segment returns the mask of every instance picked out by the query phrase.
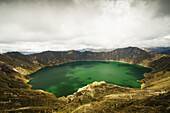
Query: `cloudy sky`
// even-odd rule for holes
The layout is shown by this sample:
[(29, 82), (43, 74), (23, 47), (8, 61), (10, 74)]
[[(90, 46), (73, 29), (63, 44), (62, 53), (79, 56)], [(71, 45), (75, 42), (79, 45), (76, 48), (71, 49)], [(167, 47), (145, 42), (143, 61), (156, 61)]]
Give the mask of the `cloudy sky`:
[(166, 46), (170, 46), (170, 0), (0, 0), (0, 52), (11, 51), (27, 51), (66, 50), (74, 49), (91, 48), (114, 48), (132, 46), (143, 47)]

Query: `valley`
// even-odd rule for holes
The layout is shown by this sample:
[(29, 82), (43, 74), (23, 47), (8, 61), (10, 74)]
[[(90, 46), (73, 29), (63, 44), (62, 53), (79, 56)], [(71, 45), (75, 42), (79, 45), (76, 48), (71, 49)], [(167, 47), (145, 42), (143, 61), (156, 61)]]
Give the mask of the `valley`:
[[(122, 48), (118, 49), (108, 52), (90, 52), (88, 51), (82, 52), (71, 50), (73, 51), (57, 52), (49, 51), (28, 55), (24, 55), (20, 53), (16, 52), (12, 52), (0, 54), (0, 95), (0, 108), (2, 112), (17, 112), (21, 111), (30, 112), (46, 112), (44, 111), (53, 112), (73, 112), (77, 113), (85, 110), (88, 111), (88, 110), (98, 112), (103, 111), (107, 112), (111, 111), (120, 112), (125, 112), (142, 110), (146, 112), (149, 111), (153, 111), (168, 112), (169, 108), (169, 103), (170, 75), (170, 55), (154, 55), (147, 52), (141, 49), (134, 47), (129, 47), (127, 48)], [(76, 61), (111, 61), (122, 62), (132, 64), (136, 64), (152, 68), (152, 72), (144, 74), (145, 79), (139, 80), (142, 82), (141, 89), (131, 88), (127, 87), (123, 87), (116, 85), (104, 82), (95, 82), (84, 87), (79, 90), (71, 95), (65, 96), (58, 98), (53, 94), (39, 90), (34, 90), (30, 89), (32, 86), (26, 83), (32, 79), (27, 75), (37, 71), (44, 67), (57, 65), (69, 62), (74, 62)]]

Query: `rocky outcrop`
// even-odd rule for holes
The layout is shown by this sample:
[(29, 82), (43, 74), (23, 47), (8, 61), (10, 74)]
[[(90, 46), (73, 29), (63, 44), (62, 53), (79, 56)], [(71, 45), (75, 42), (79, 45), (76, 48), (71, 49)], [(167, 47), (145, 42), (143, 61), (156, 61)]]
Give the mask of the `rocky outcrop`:
[(168, 112), (169, 108), (168, 109), (169, 103), (167, 102), (169, 102), (168, 98), (170, 97), (170, 92), (160, 91), (154, 92), (156, 91), (150, 90), (144, 90), (136, 89), (125, 87), (121, 87), (117, 85), (105, 83), (106, 82), (95, 82), (93, 83), (88, 85), (80, 89), (72, 95), (70, 95), (66, 97), (62, 97), (59, 99), (65, 100), (65, 104), (61, 109), (59, 105), (58, 108), (58, 112), (67, 113), (67, 112), (80, 113), (84, 112), (85, 113), (93, 112), (96, 113), (104, 112), (108, 113), (112, 112), (113, 113), (135, 112), (141, 112), (139, 113), (146, 112)]

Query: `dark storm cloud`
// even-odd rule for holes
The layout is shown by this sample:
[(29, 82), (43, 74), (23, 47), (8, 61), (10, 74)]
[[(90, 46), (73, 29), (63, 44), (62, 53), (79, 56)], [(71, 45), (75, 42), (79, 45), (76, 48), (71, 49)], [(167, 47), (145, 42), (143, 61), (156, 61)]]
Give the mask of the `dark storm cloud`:
[(158, 12), (157, 11), (157, 16), (170, 16), (170, 0), (160, 0), (159, 5), (160, 6)]
[(170, 16), (170, 0), (134, 0), (131, 5), (133, 6), (131, 7), (138, 6), (141, 4), (144, 4), (145, 6), (149, 6), (150, 9), (147, 10), (155, 10), (156, 11), (154, 16), (160, 17), (165, 16)]

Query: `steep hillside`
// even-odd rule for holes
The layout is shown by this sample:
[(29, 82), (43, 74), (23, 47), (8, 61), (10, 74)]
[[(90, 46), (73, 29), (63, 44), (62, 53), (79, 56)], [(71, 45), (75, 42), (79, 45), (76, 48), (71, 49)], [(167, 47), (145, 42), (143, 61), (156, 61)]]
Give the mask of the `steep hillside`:
[(140, 64), (143, 60), (150, 60), (155, 56), (145, 51), (135, 47), (127, 47), (129, 48), (117, 49), (111, 52), (111, 58), (112, 56), (113, 60), (120, 61), (122, 60), (123, 61), (132, 63), (136, 64)]
[(146, 87), (144, 88), (155, 89), (163, 89), (161, 90), (165, 89), (164, 90), (170, 89), (170, 84), (169, 86), (170, 82), (170, 56), (165, 56), (161, 57), (162, 58), (156, 60), (149, 63), (149, 67), (152, 67), (153, 69), (154, 70), (150, 73), (146, 73), (145, 76), (144, 74), (145, 78), (144, 80), (141, 81), (145, 84), (142, 85), (142, 88)]
[[(116, 112), (131, 112), (135, 111), (140, 112), (140, 110), (146, 112), (149, 110), (155, 112), (155, 111), (166, 112), (170, 109), (166, 106), (168, 106), (169, 100), (165, 98), (169, 98), (170, 70), (170, 56), (166, 55), (153, 55), (145, 51), (135, 47), (130, 47), (126, 48), (122, 48), (118, 49), (108, 52), (93, 52), (87, 51), (83, 52), (75, 51), (59, 52), (47, 51), (42, 53), (38, 53), (29, 55), (24, 55), (20, 53), (16, 52), (12, 52), (0, 54), (0, 101), (1, 111), (6, 112), (17, 112), (21, 111), (26, 112), (37, 112), (41, 111), (52, 112), (56, 111), (61, 112), (72, 112), (78, 113), (83, 111), (90, 112), (90, 111), (97, 112), (110, 112), (114, 110)], [(115, 61), (131, 63), (138, 64), (146, 66), (153, 68), (153, 72), (144, 74), (145, 79), (141, 80), (142, 84), (142, 90), (139, 89), (127, 88), (103, 82), (99, 83), (95, 83), (87, 86), (72, 95), (72, 96), (57, 98), (52, 94), (46, 92), (35, 90), (31, 90), (29, 85), (26, 83), (31, 79), (26, 75), (37, 71), (46, 66), (58, 65), (64, 63), (75, 61)], [(150, 105), (153, 101), (156, 105), (154, 106)], [(164, 103), (161, 102), (164, 101)]]

